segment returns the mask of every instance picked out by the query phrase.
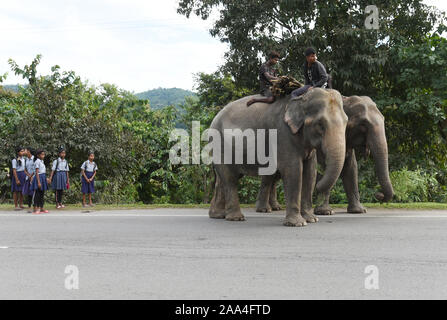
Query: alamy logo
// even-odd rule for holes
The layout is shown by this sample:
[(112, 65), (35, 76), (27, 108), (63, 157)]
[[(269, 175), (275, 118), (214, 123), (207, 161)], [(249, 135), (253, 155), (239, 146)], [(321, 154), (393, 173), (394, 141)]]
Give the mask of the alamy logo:
[(72, 265), (68, 265), (65, 269), (65, 274), (69, 275), (65, 278), (65, 288), (68, 290), (79, 290), (79, 270), (77, 266)]
[(369, 274), (368, 275), (365, 279), (365, 289), (370, 290), (378, 290), (379, 288), (379, 270), (377, 266), (374, 265), (370, 265), (365, 268), (365, 274)]
[(378, 30), (379, 28), (379, 11), (376, 5), (368, 5), (365, 10), (365, 14), (369, 14), (366, 19), (364, 24), (366, 29), (371, 29)]
[[(223, 138), (220, 131), (213, 129), (207, 129), (200, 136), (200, 122), (193, 120), (192, 127), (191, 149), (190, 146), (190, 137), (187, 131), (183, 129), (176, 129), (171, 132), (169, 142), (177, 142), (170, 150), (170, 162), (174, 165), (182, 164), (186, 165), (203, 163), (208, 165), (212, 163), (216, 164), (259, 165), (258, 171), (259, 175), (271, 175), (275, 173), (277, 169), (277, 129), (248, 129), (242, 130), (237, 128), (231, 129), (223, 129)], [(208, 142), (208, 143), (201, 151), (201, 142)]]

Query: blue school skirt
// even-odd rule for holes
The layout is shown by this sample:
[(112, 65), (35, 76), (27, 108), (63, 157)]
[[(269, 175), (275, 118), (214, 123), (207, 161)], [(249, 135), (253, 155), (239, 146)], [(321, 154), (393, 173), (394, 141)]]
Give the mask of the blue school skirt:
[[(91, 183), (88, 183), (85, 179), (83, 175), (82, 178), (82, 183), (81, 192), (84, 194), (95, 193), (94, 183), (94, 179)], [(89, 172), (85, 171), (85, 174), (89, 179), (93, 176), (94, 172)]]
[(67, 190), (67, 173), (64, 171), (58, 171), (60, 172), (55, 172), (55, 174), (53, 177), (51, 186), (53, 190)]
[[(47, 178), (45, 173), (41, 174), (40, 173), (38, 178), (40, 179), (42, 189), (40, 190), (44, 191), (48, 190)], [(35, 177), (31, 185), (31, 190), (33, 191), (38, 190), (38, 188), (37, 177)]]
[(23, 187), (22, 194), (26, 196), (31, 196), (33, 195), (33, 191), (31, 189), (31, 182), (29, 178), (25, 183)]
[(21, 172), (17, 172), (17, 176), (19, 181), (20, 181), (20, 185), (17, 185), (16, 180), (14, 176), (12, 178), (11, 191), (14, 192), (22, 192), (25, 184), (26, 179), (26, 175), (24, 171), (19, 171)]

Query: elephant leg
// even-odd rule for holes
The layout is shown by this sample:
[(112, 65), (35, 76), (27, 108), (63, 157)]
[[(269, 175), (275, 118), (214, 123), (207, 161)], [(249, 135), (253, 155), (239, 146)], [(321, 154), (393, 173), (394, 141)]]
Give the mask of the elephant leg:
[(240, 209), (240, 205), (239, 200), (237, 186), (239, 177), (239, 173), (231, 167), (227, 165), (216, 165), (216, 171), (219, 173), (222, 191), (224, 195), (225, 211), (225, 219), (229, 221), (245, 221), (245, 218)]
[(285, 226), (301, 227), (307, 225), (306, 220), (301, 216), (300, 211), (301, 202), (302, 180), (302, 161), (300, 160), (296, 166), (290, 166), (280, 174), (283, 178), (287, 207), (286, 208), (286, 217), (284, 223)]
[(256, 203), (256, 211), (258, 212), (262, 212), (264, 213), (273, 211), (269, 204), (269, 198), (271, 191), (272, 186), (273, 188), (274, 182), (274, 176), (263, 176), (262, 179), (261, 184)]
[(332, 215), (335, 213), (333, 209), (331, 208), (329, 203), (330, 197), (330, 191), (327, 192), (322, 194), (323, 198), (323, 203), (315, 208), (314, 213), (317, 215)]
[(304, 219), (309, 223), (315, 223), (319, 221), (312, 211), (312, 197), (316, 182), (317, 172), (316, 165), (317, 163), (315, 153), (312, 157), (304, 161), (303, 166), (303, 182), (301, 202), (301, 214)]
[(278, 173), (276, 176), (275, 174), (275, 179), (270, 190), (269, 203), (270, 206), (273, 211), (278, 211), (282, 210), (281, 206), (278, 201), (277, 198), (277, 184), (280, 179), (280, 175)]
[(225, 219), (225, 200), (224, 191), (222, 187), (222, 183), (220, 178), (216, 171), (215, 173), (216, 175), (216, 179), (214, 193), (213, 197), (211, 201), (209, 213), (209, 217), (215, 219)]
[(368, 211), (363, 206), (360, 201), (360, 197), (358, 187), (358, 168), (355, 153), (353, 149), (348, 152), (344, 167), (341, 175), (344, 187), (348, 200), (348, 213), (354, 213), (359, 214), (365, 213)]

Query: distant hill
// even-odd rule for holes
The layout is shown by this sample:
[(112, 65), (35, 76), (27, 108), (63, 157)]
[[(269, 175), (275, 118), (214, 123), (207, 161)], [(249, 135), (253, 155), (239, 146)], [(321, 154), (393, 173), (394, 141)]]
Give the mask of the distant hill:
[(18, 92), (19, 88), (19, 85), (1, 85), (0, 83), (0, 88), (1, 86), (4, 90), (15, 91), (13, 92)]
[[(197, 96), (194, 92), (178, 88), (159, 88), (135, 94), (139, 99), (146, 99), (150, 101), (150, 105), (152, 109), (156, 110), (171, 105), (178, 107), (180, 105), (184, 103), (186, 97), (193, 96)], [(19, 85), (0, 85), (4, 90), (8, 90), (18, 92)]]
[(150, 101), (150, 105), (152, 109), (160, 109), (166, 106), (171, 105), (178, 106), (184, 103), (186, 97), (195, 96), (194, 92), (178, 88), (159, 88), (139, 93), (135, 95), (140, 99), (147, 99)]

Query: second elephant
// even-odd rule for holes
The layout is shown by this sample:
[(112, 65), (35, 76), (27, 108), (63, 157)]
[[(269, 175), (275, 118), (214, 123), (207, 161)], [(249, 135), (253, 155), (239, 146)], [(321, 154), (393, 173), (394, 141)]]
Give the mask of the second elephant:
[[(389, 202), (393, 196), (393, 188), (389, 177), (388, 158), (388, 150), (385, 129), (384, 117), (379, 110), (371, 98), (366, 96), (352, 96), (343, 98), (343, 108), (349, 119), (346, 131), (346, 157), (341, 176), (346, 194), (348, 199), (348, 207), (347, 211), (350, 213), (365, 213), (366, 210), (361, 203), (358, 187), (358, 170), (355, 149), (360, 150), (367, 154), (371, 152), (375, 162), (375, 170), (382, 190), (376, 194), (376, 198), (382, 202)], [(265, 184), (272, 183), (263, 178), (261, 192), (270, 192), (267, 197), (263, 194), (258, 196), (257, 207), (257, 211), (262, 212), (275, 211), (281, 209), (277, 200), (276, 189), (276, 182), (280, 178), (277, 176), (276, 180), (271, 186), (265, 186)], [(324, 197), (324, 203), (315, 209), (315, 214), (320, 215), (330, 215), (334, 212), (329, 204), (330, 189), (323, 193)], [(324, 164), (324, 156), (318, 153), (318, 162)], [(312, 181), (308, 181), (307, 188), (313, 188)]]

